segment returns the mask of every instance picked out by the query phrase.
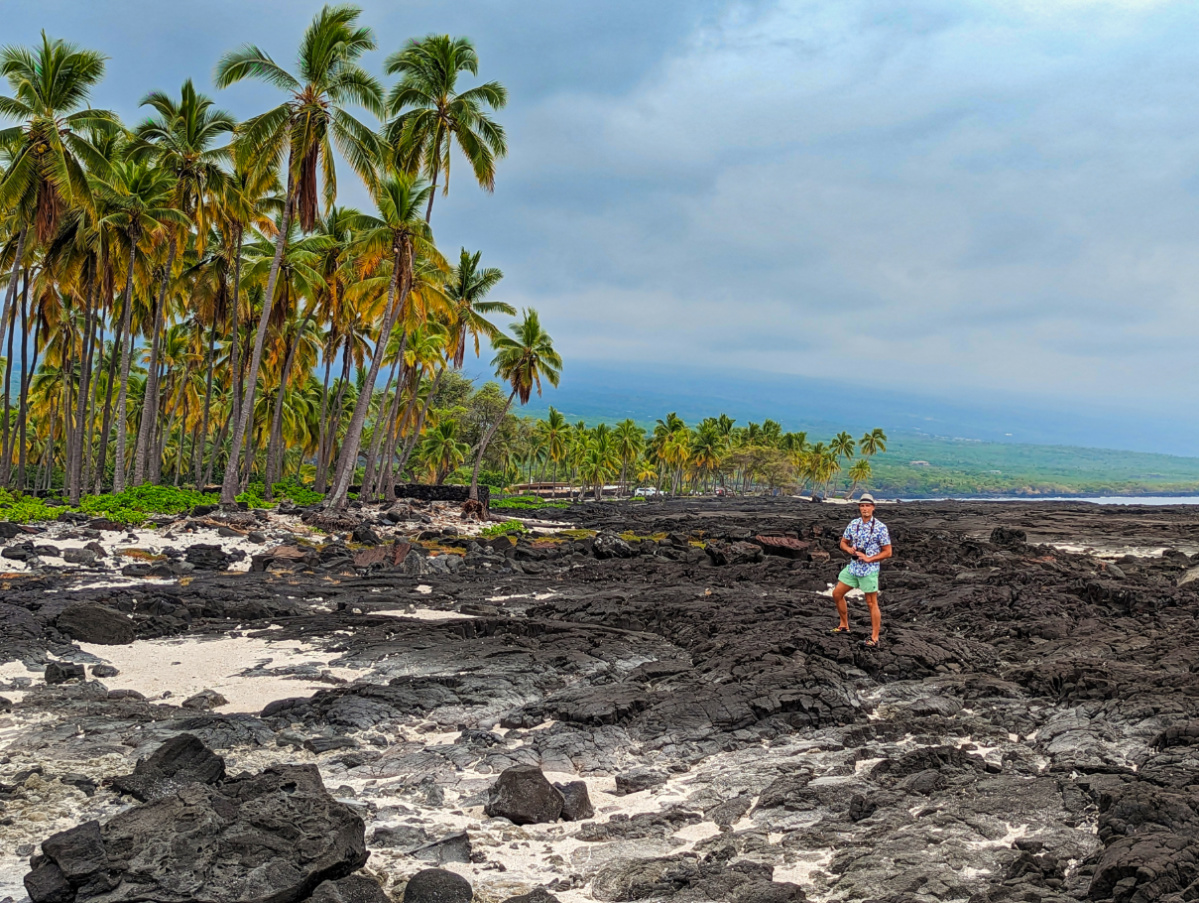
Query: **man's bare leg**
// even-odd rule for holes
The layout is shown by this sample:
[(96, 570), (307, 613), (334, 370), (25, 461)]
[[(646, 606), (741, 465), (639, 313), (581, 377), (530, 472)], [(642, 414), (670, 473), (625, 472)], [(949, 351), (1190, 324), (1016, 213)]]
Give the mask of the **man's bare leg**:
[(850, 591), (851, 587), (839, 581), (833, 591), (833, 598), (835, 602), (839, 616), (839, 629), (849, 630), (848, 610), (845, 598), (846, 594)]
[(881, 614), (878, 602), (878, 592), (864, 594), (866, 601), (869, 607), (872, 627), (872, 642), (878, 643), (881, 625)]

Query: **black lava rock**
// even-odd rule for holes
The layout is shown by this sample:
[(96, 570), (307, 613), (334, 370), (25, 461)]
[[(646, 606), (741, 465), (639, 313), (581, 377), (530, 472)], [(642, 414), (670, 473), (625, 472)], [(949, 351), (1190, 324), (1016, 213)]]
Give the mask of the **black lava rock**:
[(566, 783), (555, 783), (554, 786), (562, 796), (564, 801), (561, 816), (564, 820), (577, 821), (592, 818), (595, 814), (585, 782), (580, 780)]
[(326, 881), (319, 885), (307, 903), (391, 903), (390, 899), (374, 879), (365, 875), (352, 875), (336, 881)]
[(224, 759), (215, 754), (196, 736), (184, 733), (177, 735), (166, 742), (147, 759), (139, 762), (132, 774), (111, 778), (111, 784), (118, 792), (127, 793), (144, 802), (151, 800), (172, 792), (180, 786), (191, 783), (212, 784), (219, 782), (226, 776)]
[(327, 793), (315, 766), (275, 766), (257, 775), (246, 775), (212, 786), (185, 784), (160, 799), (119, 813), (103, 825), (93, 821), (53, 836), (42, 843), (42, 855), (34, 857), (24, 883), (33, 903), (88, 903), (95, 900), (205, 900), (214, 903), (279, 903), (304, 900), (323, 882), (340, 880), (360, 868), (367, 861), (363, 821), (348, 807), (336, 801)]
[(419, 872), (410, 879), (404, 891), (403, 903), (471, 903), (473, 896), (472, 887), (466, 879), (454, 873), (439, 869), (427, 869)]
[(100, 605), (92, 604), (71, 605), (56, 618), (56, 627), (76, 641), (104, 645), (128, 645), (134, 641), (136, 634), (132, 621), (122, 613)]
[(488, 817), (499, 817), (506, 818), (518, 825), (555, 822), (561, 816), (564, 802), (562, 794), (546, 779), (539, 768), (532, 766), (514, 766), (504, 770), (495, 784), (490, 788), (485, 813)]
[(77, 679), (82, 680), (86, 678), (84, 665), (78, 664), (55, 662), (51, 662), (46, 667), (44, 675), (47, 684), (60, 684), (70, 680)]

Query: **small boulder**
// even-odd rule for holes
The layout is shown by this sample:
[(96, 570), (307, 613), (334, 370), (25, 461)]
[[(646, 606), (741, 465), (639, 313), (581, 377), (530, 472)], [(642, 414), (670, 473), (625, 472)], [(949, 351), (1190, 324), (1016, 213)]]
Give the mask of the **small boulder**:
[(532, 766), (514, 766), (504, 770), (494, 785), (490, 788), (485, 813), (489, 818), (502, 817), (520, 825), (556, 822), (561, 815), (564, 802), (563, 796), (545, 777), (539, 768)]
[(618, 558), (625, 559), (633, 557), (635, 553), (631, 546), (616, 534), (608, 531), (602, 531), (594, 537), (592, 548), (595, 558), (603, 560)]
[(101, 664), (92, 666), (91, 671), (92, 678), (110, 678), (119, 676), (120, 672), (117, 668), (109, 664)]
[(426, 869), (417, 873), (409, 880), (404, 892), (403, 903), (470, 903), (473, 899), (473, 891), (469, 882), (464, 878), (454, 873), (439, 869)]
[(623, 795), (637, 792), (665, 784), (669, 777), (663, 772), (645, 768), (641, 768), (617, 775), (615, 779), (617, 795)]
[(97, 561), (97, 556), (95, 552), (89, 548), (83, 547), (77, 548), (71, 547), (62, 551), (61, 557), (66, 564), (76, 565), (86, 567), (90, 567), (95, 565)]
[(119, 792), (128, 794), (143, 802), (160, 797), (187, 783), (215, 784), (225, 777), (225, 760), (211, 751), (199, 738), (190, 734), (179, 734), (167, 741), (147, 759), (138, 762), (132, 774), (111, 778), (112, 786)]
[(81, 680), (85, 679), (85, 667), (80, 664), (57, 662), (51, 662), (46, 667), (44, 674), (46, 684), (59, 684), (75, 679)]
[(561, 816), (565, 821), (578, 821), (592, 818), (595, 813), (594, 808), (590, 800), (586, 783), (581, 780), (564, 783), (555, 783), (554, 786), (562, 796), (564, 801)]
[(180, 703), (181, 707), (191, 709), (205, 711), (215, 709), (228, 704), (228, 700), (222, 694), (210, 689), (205, 689)]
[(59, 630), (78, 642), (90, 643), (102, 645), (129, 645), (136, 639), (135, 629), (131, 620), (121, 612), (99, 605), (90, 603), (71, 606), (58, 615), (55, 623)]
[(360, 524), (352, 530), (352, 541), (367, 545), (376, 546), (380, 545), (382, 541), (378, 535), (366, 524)]

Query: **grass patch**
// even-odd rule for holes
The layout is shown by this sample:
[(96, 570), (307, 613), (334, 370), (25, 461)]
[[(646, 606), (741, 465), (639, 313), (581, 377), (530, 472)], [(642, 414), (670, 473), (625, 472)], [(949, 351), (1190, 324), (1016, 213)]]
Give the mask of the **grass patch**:
[(490, 538), (501, 536), (518, 535), (524, 534), (526, 530), (524, 526), (520, 521), (514, 520), (511, 520), (500, 523), (491, 525), (486, 527), (481, 530), (479, 535), (483, 537)]
[(490, 501), (489, 509), (502, 511), (507, 510), (523, 510), (564, 509), (570, 507), (570, 503), (565, 501), (547, 500), (537, 496), (526, 495), (496, 498)]

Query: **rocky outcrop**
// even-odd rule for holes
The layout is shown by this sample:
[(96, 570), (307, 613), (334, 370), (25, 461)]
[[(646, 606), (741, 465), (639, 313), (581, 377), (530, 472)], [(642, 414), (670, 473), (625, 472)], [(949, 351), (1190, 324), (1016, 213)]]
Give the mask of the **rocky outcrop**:
[(186, 782), (172, 793), (116, 815), (104, 824), (92, 821), (46, 839), (24, 882), (33, 903), (130, 903), (150, 900), (167, 903), (202, 900), (214, 903), (297, 903), (308, 898), (324, 882), (344, 878), (365, 864), (364, 824), (357, 814), (328, 795), (315, 766), (276, 766), (256, 775), (246, 775), (212, 784)]
[(76, 641), (103, 645), (126, 645), (133, 642), (136, 637), (136, 632), (132, 621), (125, 615), (108, 607), (92, 604), (83, 604), (70, 606), (57, 617), (56, 626), (62, 631)]

